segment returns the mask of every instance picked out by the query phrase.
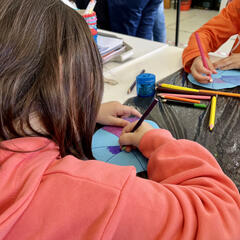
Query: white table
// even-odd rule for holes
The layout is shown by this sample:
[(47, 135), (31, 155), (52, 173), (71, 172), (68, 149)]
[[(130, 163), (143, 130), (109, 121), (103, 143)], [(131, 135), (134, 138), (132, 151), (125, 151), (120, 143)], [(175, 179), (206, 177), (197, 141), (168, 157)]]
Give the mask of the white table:
[(111, 33), (120, 37), (133, 48), (134, 53), (132, 58), (127, 61), (123, 63), (110, 62), (104, 65), (104, 77), (115, 80), (119, 83), (113, 86), (105, 83), (104, 90), (103, 102), (111, 101), (114, 100), (119, 101), (122, 103), (131, 97), (136, 96), (136, 89), (135, 87), (131, 94), (127, 94), (127, 90), (135, 79), (138, 74), (144, 69), (149, 73), (152, 73), (156, 75), (156, 81), (160, 80), (169, 75), (182, 68), (182, 62), (181, 57), (183, 49), (152, 41), (120, 34)]

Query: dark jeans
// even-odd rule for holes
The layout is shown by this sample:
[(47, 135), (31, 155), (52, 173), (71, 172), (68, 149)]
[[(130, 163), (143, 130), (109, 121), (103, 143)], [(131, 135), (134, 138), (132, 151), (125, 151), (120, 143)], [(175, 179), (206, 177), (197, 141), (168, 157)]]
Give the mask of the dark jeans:
[(154, 22), (157, 12), (159, 5), (163, 0), (108, 0), (109, 15), (111, 30), (112, 31), (143, 38), (152, 40), (153, 35), (153, 28)]
[(166, 28), (165, 23), (164, 6), (164, 2), (162, 2), (159, 6), (156, 16), (153, 29), (153, 40), (156, 41), (162, 42), (166, 42)]

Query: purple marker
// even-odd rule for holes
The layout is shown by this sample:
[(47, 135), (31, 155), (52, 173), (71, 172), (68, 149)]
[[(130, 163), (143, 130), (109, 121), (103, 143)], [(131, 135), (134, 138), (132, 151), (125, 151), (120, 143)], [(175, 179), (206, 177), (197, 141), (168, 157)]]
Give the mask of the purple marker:
[(149, 114), (152, 110), (154, 106), (155, 106), (158, 101), (158, 100), (156, 97), (151, 104), (142, 116), (138, 121), (134, 128), (133, 128), (131, 132), (133, 132), (137, 130), (145, 119)]
[[(158, 101), (158, 100), (156, 97), (151, 104), (142, 116), (138, 121), (137, 123), (131, 131), (132, 132), (136, 131), (140, 126), (142, 123), (152, 110)], [(122, 150), (126, 150), (126, 146), (124, 146), (120, 149)]]

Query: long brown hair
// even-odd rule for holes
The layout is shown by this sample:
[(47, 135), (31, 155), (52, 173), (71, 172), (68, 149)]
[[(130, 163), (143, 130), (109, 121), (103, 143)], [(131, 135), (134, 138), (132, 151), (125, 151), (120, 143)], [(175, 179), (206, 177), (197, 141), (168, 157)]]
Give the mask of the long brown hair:
[[(102, 96), (103, 87), (102, 66), (101, 58), (85, 21), (79, 14), (58, 0), (9, 0), (0, 2), (0, 139), (5, 140), (32, 135), (48, 137), (57, 143), (62, 157), (68, 154), (72, 154), (80, 158), (92, 158), (91, 142), (96, 122), (96, 116), (98, 112)], [(37, 115), (46, 133), (37, 130), (30, 124), (30, 116), (33, 112)], [(26, 125), (31, 131), (26, 131)]]

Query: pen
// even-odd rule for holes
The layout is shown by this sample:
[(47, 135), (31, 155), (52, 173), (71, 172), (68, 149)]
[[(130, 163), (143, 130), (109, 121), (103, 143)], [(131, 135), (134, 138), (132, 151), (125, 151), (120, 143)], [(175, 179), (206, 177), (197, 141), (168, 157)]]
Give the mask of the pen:
[[(136, 84), (136, 79), (135, 79), (131, 86), (129, 88), (127, 92), (127, 94), (130, 94), (135, 86)], [(140, 73), (139, 75), (145, 73), (145, 69), (143, 69)]]
[(151, 104), (142, 116), (138, 121), (137, 123), (134, 127), (131, 132), (133, 132), (137, 130), (145, 119), (149, 114), (152, 110), (154, 106), (155, 106), (158, 101), (158, 100), (156, 97)]
[(182, 87), (170, 84), (159, 84), (159, 87), (158, 85), (157, 90), (164, 89), (166, 89), (169, 93), (171, 88), (172, 92), (178, 92), (191, 94), (204, 95), (210, 95), (214, 96), (215, 95), (219, 95), (233, 97), (240, 97), (240, 94), (238, 93), (225, 92), (221, 91), (206, 90), (200, 89), (196, 89), (184, 87)]
[[(131, 131), (132, 132), (136, 131), (140, 126), (145, 119), (149, 114), (157, 103), (158, 103), (158, 99), (156, 98), (154, 98), (153, 102), (151, 104), (148, 108), (144, 113), (140, 119), (138, 121), (134, 127)], [(123, 150), (127, 149), (126, 148), (126, 146), (124, 146), (120, 149)]]
[(213, 96), (217, 94), (209, 93), (200, 93), (199, 91), (195, 92), (197, 91), (189, 91), (174, 89), (165, 87), (161, 87), (160, 85), (156, 87), (156, 90), (161, 93), (172, 93), (185, 94), (189, 94), (190, 96), (193, 95), (211, 96)]
[(198, 99), (207, 100), (211, 100), (211, 96), (195, 95), (185, 94), (181, 94), (165, 93), (159, 93), (163, 96), (167, 96), (178, 97), (183, 98)]
[(200, 108), (204, 109), (208, 107), (206, 106), (208, 105), (195, 103), (187, 102), (179, 101), (177, 100), (163, 99), (162, 102), (165, 103), (172, 105), (178, 105), (188, 107)]
[(206, 90), (200, 89), (199, 92), (200, 94), (205, 93), (203, 94), (207, 94), (211, 95), (209, 94), (219, 95), (233, 97), (240, 97), (240, 94), (238, 93), (224, 92), (218, 91)]
[(184, 87), (179, 86), (170, 84), (163, 83), (158, 85), (160, 86), (160, 87), (173, 89), (176, 90), (181, 90), (189, 92), (199, 92), (199, 90), (197, 89), (192, 88)]
[(84, 16), (86, 14), (90, 14), (93, 10), (96, 4), (96, 0), (90, 0), (89, 4), (88, 4), (86, 9), (84, 13)]
[(168, 99), (177, 100), (185, 102), (188, 102), (200, 104), (200, 100), (185, 98), (171, 96), (167, 96), (160, 94), (158, 94), (156, 95), (162, 97), (160, 98)]
[[(206, 60), (203, 48), (199, 37), (198, 32), (195, 32), (195, 36), (198, 46), (201, 56), (203, 64), (203, 65), (206, 69), (210, 70)], [(212, 74), (207, 75), (210, 77), (210, 82), (212, 82), (211, 75)]]
[(217, 100), (216, 96), (214, 96), (212, 97), (211, 106), (210, 112), (209, 127), (210, 131), (212, 131), (214, 127), (215, 122), (216, 106), (216, 100)]

